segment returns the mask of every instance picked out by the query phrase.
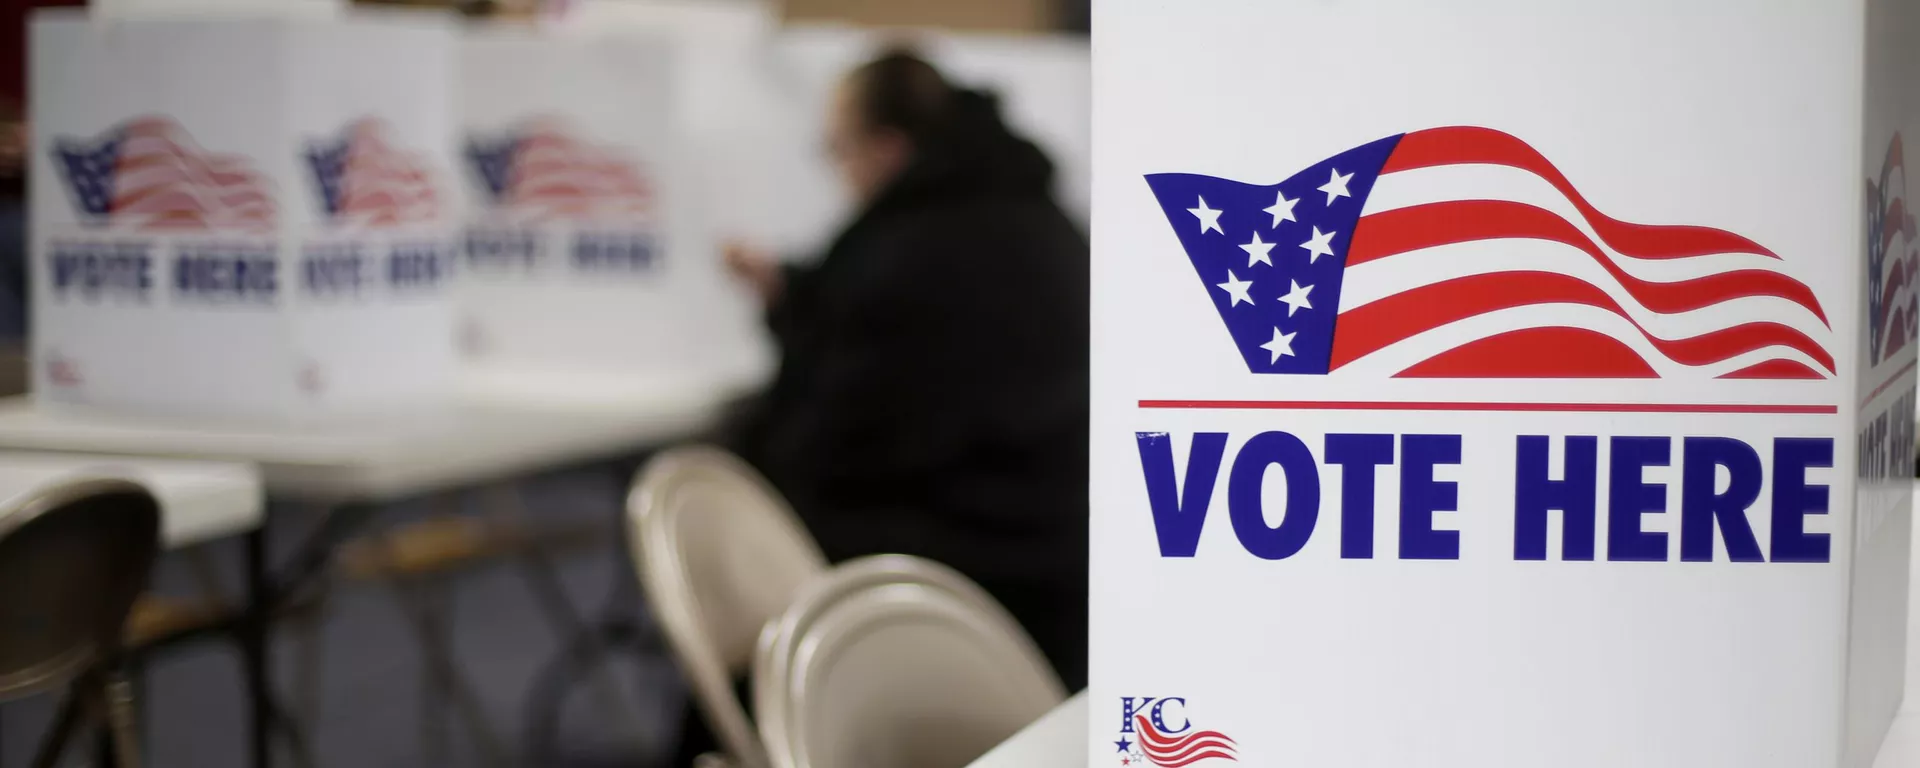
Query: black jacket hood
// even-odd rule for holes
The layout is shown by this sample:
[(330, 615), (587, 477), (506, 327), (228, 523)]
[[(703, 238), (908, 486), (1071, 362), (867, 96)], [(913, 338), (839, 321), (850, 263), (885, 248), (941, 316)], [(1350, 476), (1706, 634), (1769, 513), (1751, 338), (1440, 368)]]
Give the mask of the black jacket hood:
[(1045, 198), (1051, 194), (1055, 166), (1036, 145), (1012, 132), (1002, 118), (997, 97), (985, 91), (957, 90), (953, 116), (942, 131), (920, 139), (913, 160), (906, 170), (878, 196), (867, 212), (874, 213), (900, 206), (911, 206), (931, 202), (982, 197), (1011, 198)]

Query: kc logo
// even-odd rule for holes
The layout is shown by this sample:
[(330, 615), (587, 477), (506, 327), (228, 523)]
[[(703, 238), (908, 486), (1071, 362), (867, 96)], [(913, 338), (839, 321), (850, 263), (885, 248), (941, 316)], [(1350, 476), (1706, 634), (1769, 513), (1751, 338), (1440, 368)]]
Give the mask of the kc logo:
[(1121, 766), (1153, 765), (1162, 768), (1182, 768), (1207, 761), (1237, 762), (1235, 741), (1220, 732), (1195, 728), (1188, 715), (1187, 700), (1181, 697), (1121, 697), (1119, 738), (1114, 742)]

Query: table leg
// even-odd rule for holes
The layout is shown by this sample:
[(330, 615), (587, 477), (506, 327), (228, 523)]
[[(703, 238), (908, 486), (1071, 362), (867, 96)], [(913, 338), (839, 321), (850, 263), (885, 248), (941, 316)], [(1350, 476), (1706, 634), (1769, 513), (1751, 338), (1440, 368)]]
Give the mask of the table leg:
[(246, 680), (249, 704), (249, 747), (252, 765), (258, 768), (269, 768), (271, 761), (270, 732), (274, 707), (271, 700), (269, 677), (269, 651), (270, 629), (277, 598), (267, 581), (267, 542), (265, 528), (264, 524), (245, 535), (245, 584), (248, 601), (247, 615), (242, 623), (242, 642), (243, 674)]
[(618, 652), (643, 661), (658, 661), (664, 657), (665, 647), (658, 635), (631, 619), (610, 618), (596, 625), (585, 626), (565, 643), (560, 654), (541, 668), (530, 688), (526, 702), (527, 753), (534, 761), (553, 760), (558, 744), (559, 718), (565, 696), (573, 684), (589, 678), (598, 667)]
[[(574, 604), (559, 576), (555, 563), (534, 543), (529, 543), (516, 553), (521, 572), (535, 600), (563, 644), (561, 652), (574, 659), (567, 665), (586, 676), (591, 692), (602, 711), (612, 713), (617, 722), (638, 722), (641, 717), (639, 708), (623, 690), (614, 676), (600, 668), (608, 656), (597, 627)], [(496, 518), (515, 528), (526, 525), (533, 517), (519, 486), (510, 483), (489, 487), (486, 498)], [(643, 748), (638, 738), (623, 728), (620, 733), (627, 737), (625, 747)], [(615, 571), (616, 586), (631, 581), (629, 572)]]
[(615, 580), (597, 620), (580, 620), (562, 644), (560, 653), (537, 672), (527, 697), (526, 712), (528, 754), (535, 760), (554, 758), (558, 742), (560, 712), (565, 695), (574, 683), (590, 678), (594, 670), (617, 653), (645, 662), (661, 661), (667, 653), (663, 638), (642, 620), (633, 615), (642, 601), (632, 567), (624, 546), (617, 546), (607, 555), (615, 564)]
[[(429, 702), (445, 701), (451, 704), (453, 713), (465, 720), (479, 750), (482, 764), (502, 767), (512, 762), (510, 752), (489, 719), (477, 693), (460, 673), (455, 662), (443, 595), (434, 595), (434, 585), (419, 583), (396, 583), (391, 586), (403, 612), (414, 625), (421, 652), (425, 686), (423, 693)], [(445, 756), (445, 731), (441, 716), (445, 712), (423, 712), (423, 733), (429, 743), (424, 746), (442, 763)]]

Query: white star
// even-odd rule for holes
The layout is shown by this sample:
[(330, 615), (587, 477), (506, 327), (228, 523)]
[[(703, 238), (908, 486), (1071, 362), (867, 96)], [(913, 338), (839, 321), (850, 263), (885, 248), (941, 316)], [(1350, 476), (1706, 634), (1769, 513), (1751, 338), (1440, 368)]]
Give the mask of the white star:
[(1308, 251), (1310, 264), (1316, 263), (1318, 257), (1324, 255), (1332, 256), (1333, 252), (1330, 243), (1331, 239), (1338, 233), (1334, 232), (1322, 232), (1315, 226), (1312, 230), (1313, 234), (1310, 240), (1300, 246)]
[(1228, 292), (1231, 298), (1230, 306), (1235, 306), (1242, 302), (1253, 304), (1254, 300), (1249, 296), (1249, 290), (1252, 285), (1252, 281), (1241, 281), (1229, 270), (1229, 281), (1216, 286)]
[(1346, 186), (1354, 174), (1350, 173), (1343, 175), (1333, 168), (1329, 182), (1317, 188), (1327, 194), (1327, 205), (1331, 205), (1336, 198), (1351, 196)]
[(1299, 199), (1288, 199), (1283, 192), (1277, 192), (1276, 201), (1274, 205), (1262, 210), (1272, 216), (1272, 227), (1276, 228), (1284, 221), (1297, 221), (1293, 213), (1294, 207)]
[(1261, 241), (1256, 230), (1251, 242), (1238, 246), (1249, 255), (1249, 269), (1256, 263), (1264, 263), (1271, 266), (1270, 253), (1275, 244)]
[(1308, 299), (1309, 294), (1313, 287), (1312, 285), (1302, 286), (1295, 281), (1289, 280), (1292, 289), (1279, 300), (1289, 306), (1288, 316), (1292, 317), (1297, 310), (1301, 308), (1311, 309), (1312, 305)]
[(1294, 356), (1291, 343), (1296, 333), (1282, 333), (1276, 326), (1273, 330), (1273, 338), (1266, 343), (1259, 346), (1263, 349), (1268, 350), (1271, 354), (1270, 364), (1275, 363), (1283, 356)]
[(1209, 230), (1224, 234), (1219, 222), (1222, 211), (1209, 208), (1203, 197), (1199, 197), (1198, 202), (1199, 207), (1187, 210), (1200, 220), (1203, 234)]

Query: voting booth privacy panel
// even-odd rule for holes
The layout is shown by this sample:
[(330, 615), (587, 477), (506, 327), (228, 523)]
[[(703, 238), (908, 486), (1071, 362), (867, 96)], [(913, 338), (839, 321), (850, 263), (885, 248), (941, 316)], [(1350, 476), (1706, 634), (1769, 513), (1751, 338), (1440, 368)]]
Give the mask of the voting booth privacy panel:
[(452, 146), (452, 29), (432, 19), (405, 14), (352, 17), (242, 15), (100, 19), (66, 12), (37, 16), (31, 31), (34, 389), (43, 402), (96, 406), (146, 414), (276, 420), (402, 408), (437, 399), (449, 388), (453, 355), (448, 286), (453, 256)]
[(1901, 697), (1913, 458), (1916, 229), (1909, 199), (1920, 11), (1912, 0), (1624, 1), (1574, 6), (1485, 0), (1461, 3), (1099, 0), (1095, 3), (1091, 765), (1468, 766), (1855, 768), (1869, 765)]
[[(466, 47), (466, 107), (470, 130), (532, 114), (574, 116), (607, 132), (598, 140), (636, 165), (654, 199), (646, 229), (654, 242), (649, 258), (631, 260), (625, 277), (602, 269), (576, 270), (570, 288), (535, 288), (509, 309), (496, 313), (490, 303), (463, 299), (463, 308), (496, 338), (473, 347), (482, 357), (601, 368), (758, 375), (769, 359), (757, 331), (757, 309), (748, 295), (725, 276), (719, 255), (727, 237), (750, 237), (786, 200), (768, 180), (770, 134), (784, 127), (767, 115), (762, 53), (774, 22), (766, 4), (744, 0), (589, 0), (567, 5), (562, 14), (545, 20), (539, 34), (519, 37), (497, 32), (472, 36)], [(536, 67), (544, 76), (511, 73), (516, 61)], [(483, 206), (477, 217), (496, 215)]]
[(465, 268), (460, 285), (463, 342), (476, 358), (579, 363), (599, 357), (669, 361), (679, 356), (670, 272), (667, 253), (673, 244), (671, 170), (673, 139), (668, 123), (670, 54), (664, 42), (645, 38), (561, 36), (514, 27), (469, 33), (461, 43), (463, 129), (462, 163), (473, 215), (465, 237)]

